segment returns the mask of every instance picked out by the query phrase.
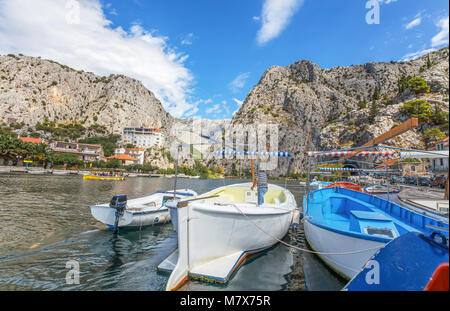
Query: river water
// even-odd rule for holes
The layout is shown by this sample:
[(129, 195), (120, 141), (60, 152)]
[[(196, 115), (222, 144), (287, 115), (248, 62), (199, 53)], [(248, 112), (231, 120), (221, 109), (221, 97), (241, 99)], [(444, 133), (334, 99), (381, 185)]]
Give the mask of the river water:
[[(176, 249), (177, 241), (176, 233), (170, 224), (160, 225), (138, 229), (122, 229), (117, 236), (91, 216), (89, 205), (108, 202), (114, 194), (127, 194), (129, 199), (144, 196), (156, 191), (173, 189), (173, 179), (140, 177), (117, 181), (84, 180), (79, 176), (65, 176), (14, 174), (0, 174), (0, 290), (144, 290), (155, 291), (164, 290), (169, 274), (157, 273), (157, 265)], [(279, 244), (270, 249), (252, 257), (234, 275), (227, 285), (208, 284), (196, 281), (190, 281), (180, 290), (339, 290), (346, 284), (326, 268), (316, 256), (294, 250)], [(211, 180), (179, 179), (177, 189), (188, 188), (201, 193), (228, 184), (248, 181), (240, 180)], [(70, 269), (66, 264), (70, 260), (78, 261), (80, 268), (80, 284), (66, 285), (66, 275)], [(285, 238), (286, 242), (306, 248), (302, 226), (296, 229), (291, 229)], [(286, 186), (295, 196), (300, 205), (305, 190), (295, 182), (289, 182)], [(285, 186), (281, 181), (276, 183)]]

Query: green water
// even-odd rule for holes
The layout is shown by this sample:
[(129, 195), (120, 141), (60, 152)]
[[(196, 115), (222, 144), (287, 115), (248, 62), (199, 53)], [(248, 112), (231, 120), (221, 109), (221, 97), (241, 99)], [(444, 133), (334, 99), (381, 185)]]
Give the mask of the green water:
[[(157, 265), (176, 249), (177, 241), (176, 233), (170, 224), (138, 229), (121, 230), (117, 236), (91, 216), (89, 206), (96, 203), (107, 202), (115, 194), (127, 194), (129, 198), (144, 196), (158, 190), (168, 190), (173, 188), (173, 179), (157, 178), (129, 178), (124, 181), (108, 181), (84, 180), (79, 176), (65, 176), (14, 174), (0, 174), (0, 290), (164, 290), (169, 275), (157, 273)], [(281, 245), (276, 246), (253, 257), (237, 271), (227, 285), (216, 285), (190, 281), (182, 290), (339, 290), (345, 285), (314, 256), (296, 251)], [(187, 188), (203, 193), (223, 185), (246, 181), (232, 180), (210, 180), (178, 179), (178, 189)], [(69, 270), (65, 264), (71, 260), (76, 260), (80, 266), (80, 284), (66, 285), (66, 275)], [(289, 231), (284, 241), (305, 247), (302, 227)], [(294, 182), (286, 184), (300, 204), (304, 189)], [(284, 186), (284, 182), (277, 183)]]

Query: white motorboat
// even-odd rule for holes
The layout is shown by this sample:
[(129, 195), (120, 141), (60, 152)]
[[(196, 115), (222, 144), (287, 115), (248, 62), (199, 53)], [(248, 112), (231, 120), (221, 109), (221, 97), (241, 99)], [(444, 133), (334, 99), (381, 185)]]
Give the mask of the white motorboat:
[(26, 172), (29, 174), (36, 175), (40, 175), (47, 174), (47, 171), (45, 170), (31, 170), (29, 168)]
[(10, 173), (11, 171), (11, 169), (9, 168), (0, 168), (0, 173)]
[[(173, 199), (174, 191), (157, 191), (151, 195), (144, 197), (125, 201), (126, 206), (122, 214), (119, 218), (118, 224), (118, 228), (129, 227), (140, 227), (162, 223), (166, 223), (170, 221), (170, 214), (168, 208), (164, 205), (168, 199)], [(108, 203), (91, 206), (91, 213), (94, 218), (112, 228), (115, 228), (116, 214), (117, 209), (111, 204), (112, 203)], [(176, 195), (177, 199), (184, 199), (193, 197), (197, 195), (197, 192), (187, 189), (183, 189), (181, 190), (177, 190)]]
[(248, 255), (270, 248), (285, 236), (293, 220), (298, 213), (296, 202), (290, 191), (277, 185), (269, 184), (269, 188), (264, 197), (264, 202), (261, 206), (257, 205), (256, 191), (251, 191), (251, 182), (220, 187), (191, 200), (169, 201), (166, 205), (170, 210), (172, 222), (177, 231), (178, 237), (178, 249), (158, 266), (159, 271), (172, 272), (166, 286), (166, 290), (175, 290), (179, 288), (190, 278), (211, 281), (221, 283), (227, 283), (231, 276), (244, 261)]
[(52, 173), (54, 175), (69, 175), (70, 173), (70, 171), (64, 170), (53, 170)]

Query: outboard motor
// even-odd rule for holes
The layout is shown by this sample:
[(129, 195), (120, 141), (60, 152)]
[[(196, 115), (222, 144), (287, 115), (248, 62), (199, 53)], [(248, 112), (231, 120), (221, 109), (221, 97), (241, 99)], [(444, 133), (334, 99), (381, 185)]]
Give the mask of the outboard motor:
[(115, 195), (111, 200), (109, 205), (111, 209), (112, 208), (116, 209), (115, 214), (114, 234), (115, 233), (117, 233), (118, 229), (119, 217), (123, 216), (127, 203), (127, 196), (125, 195)]

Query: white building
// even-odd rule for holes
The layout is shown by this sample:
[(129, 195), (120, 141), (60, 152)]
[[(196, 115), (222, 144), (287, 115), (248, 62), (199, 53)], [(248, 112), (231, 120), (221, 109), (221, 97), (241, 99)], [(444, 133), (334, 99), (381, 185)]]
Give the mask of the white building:
[(128, 144), (132, 144), (138, 147), (143, 148), (149, 148), (155, 146), (161, 146), (163, 138), (161, 133), (159, 129), (153, 129), (140, 127), (138, 128), (124, 128), (123, 132), (122, 141), (124, 145)]
[(136, 164), (141, 164), (142, 166), (145, 162), (145, 149), (143, 148), (116, 148), (114, 154), (116, 156), (124, 155), (132, 157), (138, 160)]
[[(432, 160), (431, 165), (432, 170), (434, 175), (438, 176), (439, 175), (447, 175), (449, 168), (449, 158), (447, 157), (445, 158), (436, 158)], [(435, 143), (435, 147), (432, 149), (438, 151), (449, 150), (449, 137), (446, 137), (445, 139), (438, 141)]]

